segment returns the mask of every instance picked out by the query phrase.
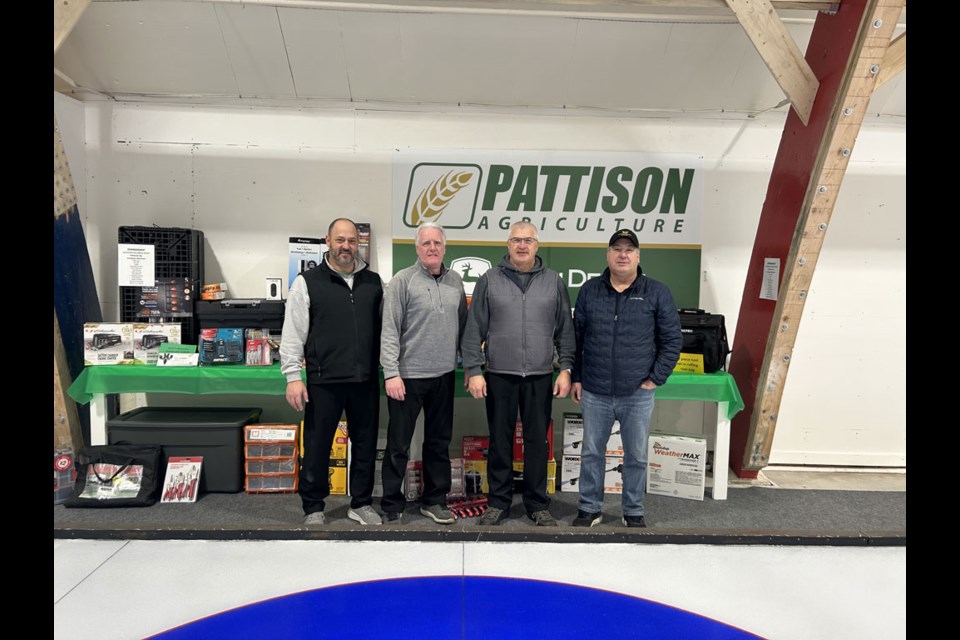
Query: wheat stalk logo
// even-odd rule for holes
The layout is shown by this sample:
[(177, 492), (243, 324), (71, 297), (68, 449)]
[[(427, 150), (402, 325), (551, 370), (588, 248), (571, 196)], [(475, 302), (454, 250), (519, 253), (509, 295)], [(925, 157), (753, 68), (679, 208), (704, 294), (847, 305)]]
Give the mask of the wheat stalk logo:
[(434, 181), (424, 189), (415, 201), (411, 214), (412, 226), (418, 226), (421, 222), (434, 221), (439, 218), (454, 196), (464, 187), (468, 184), (473, 175), (472, 172), (463, 171), (457, 172), (451, 171)]

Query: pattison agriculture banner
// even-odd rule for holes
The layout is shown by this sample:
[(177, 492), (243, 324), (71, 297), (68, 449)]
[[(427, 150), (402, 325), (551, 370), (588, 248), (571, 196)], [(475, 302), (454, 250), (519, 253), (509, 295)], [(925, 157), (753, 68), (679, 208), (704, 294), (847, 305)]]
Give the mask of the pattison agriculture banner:
[(393, 165), (393, 202), (394, 272), (415, 261), (413, 239), (417, 225), (430, 220), (443, 226), (447, 235), (447, 264), (461, 273), (470, 294), (474, 280), (503, 257), (510, 224), (524, 219), (537, 227), (540, 241), (539, 256), (565, 279), (573, 301), (580, 286), (605, 268), (605, 249), (610, 236), (621, 227), (635, 231), (641, 243), (641, 266), (648, 275), (668, 283), (679, 306), (699, 306), (700, 228), (703, 193), (702, 156), (690, 154), (464, 150), (458, 151), (400, 150), (395, 155)]

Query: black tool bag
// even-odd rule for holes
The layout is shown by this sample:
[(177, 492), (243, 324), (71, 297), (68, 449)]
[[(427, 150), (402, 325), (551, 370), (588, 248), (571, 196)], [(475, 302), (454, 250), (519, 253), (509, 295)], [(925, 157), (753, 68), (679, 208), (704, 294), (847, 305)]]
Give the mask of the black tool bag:
[(156, 501), (159, 484), (160, 458), (162, 447), (151, 445), (114, 444), (83, 447), (76, 459), (77, 474), (73, 495), (64, 503), (64, 507), (136, 507), (153, 505)]
[(703, 354), (705, 373), (711, 373), (726, 369), (727, 356), (730, 352), (723, 315), (708, 313), (701, 309), (678, 309), (683, 341), (682, 353)]

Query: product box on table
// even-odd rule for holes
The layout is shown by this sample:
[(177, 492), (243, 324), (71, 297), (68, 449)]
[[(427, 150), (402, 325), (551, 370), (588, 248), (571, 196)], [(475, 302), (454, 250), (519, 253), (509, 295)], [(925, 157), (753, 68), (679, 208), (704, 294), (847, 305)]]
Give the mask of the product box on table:
[(84, 353), (84, 365), (101, 365), (134, 364), (135, 360), (133, 333), (133, 323), (85, 323), (83, 327)]
[(166, 343), (181, 344), (181, 323), (133, 323), (134, 358), (139, 363), (151, 365), (155, 365), (157, 362), (161, 344)]

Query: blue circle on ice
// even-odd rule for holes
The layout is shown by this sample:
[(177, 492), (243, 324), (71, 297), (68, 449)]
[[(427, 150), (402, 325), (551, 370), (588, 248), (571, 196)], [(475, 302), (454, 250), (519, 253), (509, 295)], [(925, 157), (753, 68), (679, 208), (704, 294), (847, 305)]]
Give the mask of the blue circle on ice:
[(637, 597), (569, 584), (514, 578), (469, 576), (406, 577), (402, 578), (347, 584), (286, 595), (223, 612), (153, 636), (165, 640), (224, 638), (238, 639), (291, 638), (379, 639), (412, 638), (459, 638), (465, 640), (551, 638), (649, 638), (665, 640), (742, 640), (759, 638), (754, 634), (684, 610)]

